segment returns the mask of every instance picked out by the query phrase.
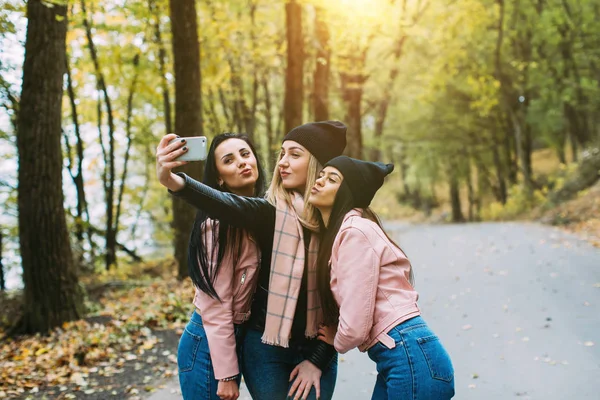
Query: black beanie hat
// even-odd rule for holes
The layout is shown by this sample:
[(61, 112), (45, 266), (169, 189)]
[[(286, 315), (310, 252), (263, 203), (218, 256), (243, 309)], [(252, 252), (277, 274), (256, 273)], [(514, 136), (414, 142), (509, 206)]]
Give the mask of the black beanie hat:
[(347, 127), (342, 123), (338, 121), (323, 121), (321, 122), (312, 122), (301, 125), (292, 129), (284, 138), (282, 142), (289, 140), (295, 141), (303, 146), (323, 165), (332, 158), (341, 155), (346, 145), (346, 133)]
[(379, 162), (369, 162), (351, 158), (346, 156), (338, 156), (327, 162), (325, 166), (330, 166), (339, 170), (342, 174), (344, 180), (348, 185), (355, 201), (354, 207), (364, 208), (368, 207), (377, 191), (383, 185), (385, 176), (392, 172), (394, 168), (394, 164), (386, 164)]

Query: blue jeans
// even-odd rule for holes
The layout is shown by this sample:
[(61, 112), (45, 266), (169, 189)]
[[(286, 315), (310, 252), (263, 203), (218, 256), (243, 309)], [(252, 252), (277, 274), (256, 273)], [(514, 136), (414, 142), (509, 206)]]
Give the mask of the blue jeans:
[(442, 400), (451, 399), (454, 395), (454, 372), (450, 357), (435, 334), (430, 329), (422, 318), (418, 316), (402, 323), (391, 330), (388, 335), (392, 337), (396, 344), (395, 348), (389, 349), (379, 342), (368, 350), (369, 357), (376, 363), (378, 374), (376, 383), (372, 396), (372, 400)]
[[(302, 354), (302, 346), (305, 341), (298, 343), (290, 343), (290, 347), (286, 348), (264, 344), (261, 340), (262, 333), (252, 329), (248, 329), (244, 339), (242, 363), (243, 363), (244, 379), (253, 400), (285, 400), (292, 383), (289, 380), (292, 370), (305, 359)], [(322, 373), (320, 384), (320, 399), (328, 400), (332, 398), (337, 376), (337, 354)], [(307, 399), (316, 400), (316, 392), (313, 386)]]
[[(217, 393), (218, 380), (215, 379), (206, 333), (203, 325), (201, 316), (198, 313), (194, 312), (179, 341), (177, 359), (179, 374), (179, 380), (183, 398), (187, 400), (205, 399), (210, 400), (220, 400), (216, 393)], [(241, 330), (237, 325), (235, 330), (237, 343), (241, 343)], [(238, 387), (242, 378), (238, 377)], [(238, 361), (241, 356), (238, 349)]]

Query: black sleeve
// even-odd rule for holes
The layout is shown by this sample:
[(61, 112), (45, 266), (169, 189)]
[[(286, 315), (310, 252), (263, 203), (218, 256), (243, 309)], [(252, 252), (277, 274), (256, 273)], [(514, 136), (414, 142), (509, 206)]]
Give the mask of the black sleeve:
[(223, 221), (240, 228), (251, 230), (255, 230), (268, 225), (274, 226), (275, 214), (275, 207), (266, 200), (262, 198), (256, 198), (240, 196), (231, 193), (221, 192), (193, 179), (183, 173), (177, 173), (185, 180), (185, 184), (184, 188), (176, 192), (168, 191), (172, 195), (182, 199), (191, 205), (206, 212), (211, 218)]
[(334, 347), (328, 344), (316, 339), (312, 339), (304, 354), (305, 359), (311, 362), (323, 371), (330, 363), (337, 353)]

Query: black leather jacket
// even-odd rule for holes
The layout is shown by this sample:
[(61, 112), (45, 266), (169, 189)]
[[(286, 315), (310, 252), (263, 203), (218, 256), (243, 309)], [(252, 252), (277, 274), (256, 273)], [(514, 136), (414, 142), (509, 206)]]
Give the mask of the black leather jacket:
[[(234, 226), (245, 229), (252, 233), (259, 244), (261, 252), (261, 262), (258, 280), (258, 284), (251, 308), (251, 317), (247, 324), (248, 328), (263, 332), (265, 326), (271, 258), (275, 226), (275, 207), (263, 198), (255, 198), (239, 196), (229, 193), (221, 192), (199, 182), (182, 173), (178, 173), (185, 181), (185, 186), (181, 191), (169, 193), (204, 211), (212, 218), (225, 221)], [(289, 346), (300, 348), (304, 357), (322, 370), (326, 368), (336, 354), (334, 347), (315, 339), (307, 339), (304, 335), (304, 330), (306, 323), (306, 272), (303, 279), (292, 329), (292, 338)]]

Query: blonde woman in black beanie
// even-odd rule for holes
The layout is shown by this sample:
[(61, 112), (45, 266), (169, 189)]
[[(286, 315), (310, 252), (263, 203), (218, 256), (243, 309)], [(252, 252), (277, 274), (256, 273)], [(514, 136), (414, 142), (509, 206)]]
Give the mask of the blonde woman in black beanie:
[(372, 163), (341, 156), (328, 161), (313, 187), (308, 201), (319, 210), (323, 230), (318, 259), (317, 279), (325, 323), (319, 330), (319, 339), (334, 346), (341, 354), (357, 347), (376, 363), (378, 374), (372, 400), (412, 399), (417, 400), (444, 400), (454, 397), (454, 373), (450, 357), (439, 340), (422, 318), (417, 304), (418, 294), (413, 288), (412, 267), (404, 252), (385, 232), (377, 217), (368, 207), (375, 194), (393, 168), (392, 164)]
[(333, 347), (316, 339), (319, 325), (323, 320), (317, 293), (316, 272), (318, 213), (315, 208), (303, 202), (314, 184), (323, 165), (332, 158), (342, 154), (346, 141), (346, 126), (338, 121), (309, 122), (291, 130), (283, 139), (278, 161), (265, 199), (243, 197), (215, 190), (192, 179), (184, 174), (171, 172), (174, 159), (185, 152), (180, 142), (169, 144), (173, 137), (165, 136), (157, 150), (157, 173), (159, 180), (171, 193), (203, 211), (212, 218), (246, 230), (257, 240), (262, 255), (258, 279), (242, 349), (242, 373), (253, 400), (284, 400), (289, 395), (296, 399), (332, 399), (337, 373), (337, 354)]

